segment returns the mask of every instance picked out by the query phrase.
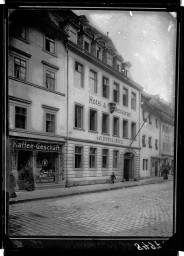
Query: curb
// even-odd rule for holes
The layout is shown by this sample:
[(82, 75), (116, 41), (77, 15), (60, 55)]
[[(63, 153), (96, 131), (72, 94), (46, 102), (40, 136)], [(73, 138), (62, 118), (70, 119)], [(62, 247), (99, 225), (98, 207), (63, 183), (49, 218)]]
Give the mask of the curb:
[(38, 198), (20, 199), (16, 201), (16, 199), (8, 202), (10, 203), (8, 204), (13, 204), (29, 202), (34, 201), (45, 200), (55, 198), (60, 198), (69, 196), (73, 196), (83, 194), (88, 194), (92, 193), (108, 191), (118, 189), (124, 189), (132, 187), (145, 185), (154, 184), (170, 181), (173, 181), (171, 180), (165, 180), (161, 179), (163, 180), (153, 180), (147, 181), (141, 180), (140, 183), (128, 184), (125, 185), (127, 186), (120, 185), (122, 186), (117, 187), (113, 187), (97, 189), (89, 191), (85, 191), (73, 192), (66, 194), (61, 194), (53, 196), (53, 195), (48, 196), (39, 198), (38, 196)]

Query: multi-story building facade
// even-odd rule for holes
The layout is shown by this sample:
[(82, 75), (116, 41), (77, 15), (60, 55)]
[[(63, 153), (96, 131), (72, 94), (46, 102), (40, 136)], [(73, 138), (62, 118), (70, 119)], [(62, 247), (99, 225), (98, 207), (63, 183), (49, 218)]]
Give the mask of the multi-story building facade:
[(142, 92), (141, 99), (141, 113), (142, 127), (140, 131), (142, 143), (141, 147), (140, 166), (140, 178), (155, 177), (159, 177), (161, 174), (160, 170), (163, 163), (171, 165), (174, 158), (174, 114), (168, 104), (164, 103), (159, 97), (155, 95), (150, 95)]
[(67, 69), (65, 60), (66, 52), (63, 42), (66, 35), (55, 25), (48, 12), (26, 11), (15, 11), (10, 15), (9, 22), (10, 22), (9, 29), (9, 133), (11, 153), (11, 169), (19, 172), (23, 165), (30, 165), (34, 174), (36, 186), (40, 186), (44, 184), (56, 184), (65, 185), (64, 166), (64, 154), (66, 134), (66, 122), (67, 118), (66, 113), (66, 79)]
[(128, 62), (124, 62), (122, 57), (118, 54), (111, 40), (91, 26), (85, 16), (78, 16), (71, 12), (65, 12), (62, 17), (62, 22), (64, 30), (68, 32), (69, 36), (67, 45), (68, 49), (67, 64), (69, 72), (67, 83), (68, 87), (68, 131), (66, 167), (67, 179), (69, 185), (101, 183), (105, 182), (109, 177), (113, 171), (115, 173), (117, 181), (139, 178), (139, 168), (140, 146), (139, 137), (134, 138), (139, 128), (140, 118), (140, 93), (143, 88), (130, 79), (129, 75), (131, 64)]

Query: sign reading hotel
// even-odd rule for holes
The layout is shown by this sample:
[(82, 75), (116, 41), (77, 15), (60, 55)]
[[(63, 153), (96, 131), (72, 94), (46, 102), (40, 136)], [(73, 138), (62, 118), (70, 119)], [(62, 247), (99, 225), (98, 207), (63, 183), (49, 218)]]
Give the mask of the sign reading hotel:
[[(107, 108), (107, 103), (100, 100), (95, 99), (93, 96), (89, 95), (89, 103), (100, 107)], [(131, 113), (125, 111), (121, 109), (117, 109), (117, 107), (114, 112), (116, 112), (127, 116), (131, 117)]]
[(56, 144), (43, 143), (37, 142), (24, 141), (14, 140), (13, 143), (13, 148), (20, 149), (36, 150), (41, 151), (41, 150), (46, 151), (60, 151), (61, 147), (60, 145)]

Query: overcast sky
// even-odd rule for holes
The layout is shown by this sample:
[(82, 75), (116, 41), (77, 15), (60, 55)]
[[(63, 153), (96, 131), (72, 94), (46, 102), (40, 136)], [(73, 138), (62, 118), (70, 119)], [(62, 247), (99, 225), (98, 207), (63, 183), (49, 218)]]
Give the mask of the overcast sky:
[(145, 92), (152, 94), (159, 94), (161, 98), (169, 102), (171, 102), (173, 95), (173, 86), (175, 86), (175, 63), (176, 55), (175, 57), (176, 41), (176, 26), (177, 28), (175, 14), (171, 15), (170, 13), (164, 12), (133, 11), (121, 11), (75, 10), (76, 15), (86, 15), (89, 21), (89, 23), (104, 34), (108, 34), (120, 55), (124, 58), (124, 61), (130, 61), (132, 65), (131, 70), (131, 76), (133, 80), (145, 88)]

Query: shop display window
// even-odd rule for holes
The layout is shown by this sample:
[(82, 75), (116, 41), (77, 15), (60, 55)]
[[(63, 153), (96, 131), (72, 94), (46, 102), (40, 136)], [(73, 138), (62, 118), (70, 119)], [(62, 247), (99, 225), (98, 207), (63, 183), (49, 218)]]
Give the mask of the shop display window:
[(36, 183), (54, 183), (55, 181), (55, 167), (56, 155), (55, 155), (52, 153), (47, 153), (39, 152), (37, 156), (37, 161), (36, 166), (37, 170), (36, 175)]

